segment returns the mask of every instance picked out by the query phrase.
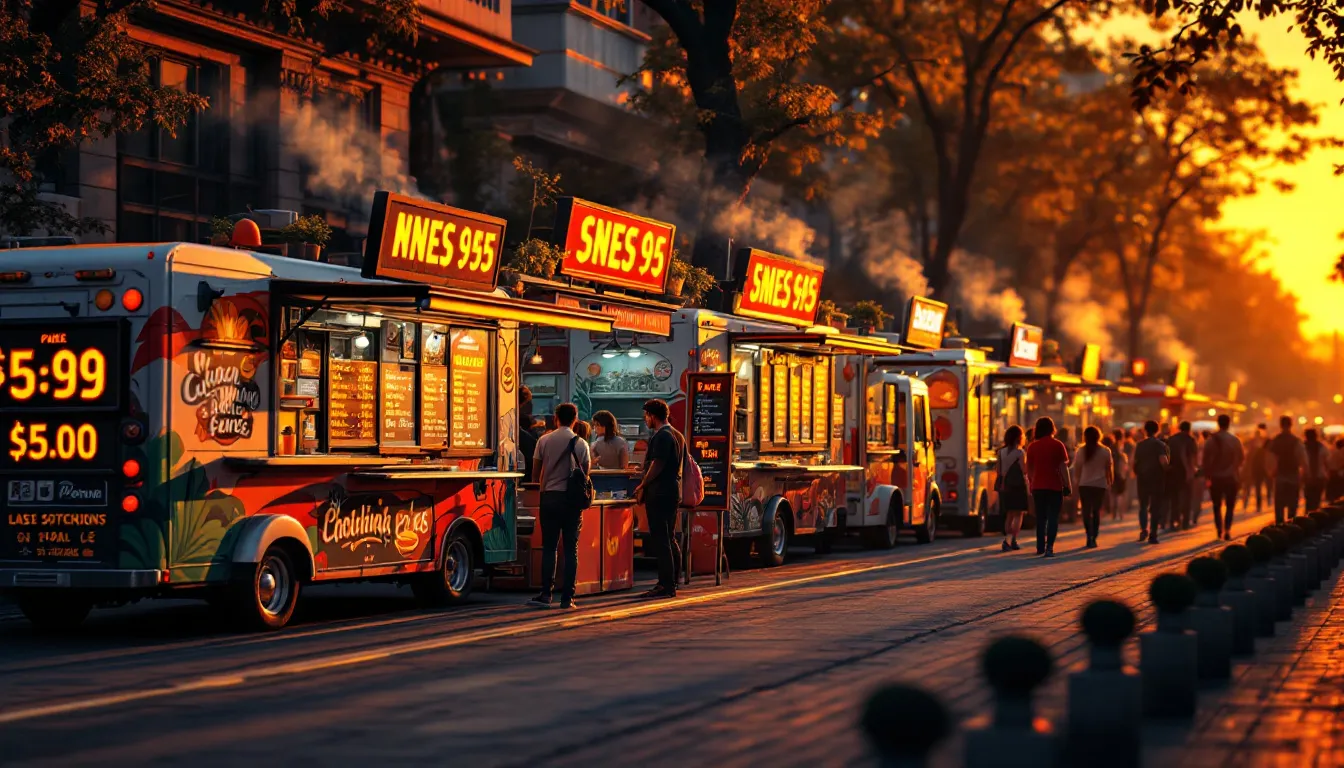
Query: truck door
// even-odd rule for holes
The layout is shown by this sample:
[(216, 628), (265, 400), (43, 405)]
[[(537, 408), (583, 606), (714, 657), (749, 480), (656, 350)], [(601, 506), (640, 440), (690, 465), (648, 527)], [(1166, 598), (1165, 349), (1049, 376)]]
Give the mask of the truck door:
[(927, 496), (930, 479), (936, 467), (929, 421), (928, 397), (924, 394), (906, 394), (909, 399), (907, 436), (909, 448), (907, 452), (910, 457), (911, 475), (911, 502), (918, 515), (922, 515), (928, 501)]

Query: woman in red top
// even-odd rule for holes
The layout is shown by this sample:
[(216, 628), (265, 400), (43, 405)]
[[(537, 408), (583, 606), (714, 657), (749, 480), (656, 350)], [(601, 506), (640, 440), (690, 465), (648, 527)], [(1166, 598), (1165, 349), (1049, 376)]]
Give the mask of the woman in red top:
[(1055, 425), (1049, 417), (1042, 417), (1036, 421), (1034, 432), (1035, 438), (1027, 448), (1027, 465), (1030, 476), (1030, 486), (1036, 514), (1036, 546), (1038, 556), (1054, 557), (1053, 548), (1057, 535), (1059, 518), (1065, 492), (1068, 488), (1068, 456), (1064, 444), (1054, 437)]

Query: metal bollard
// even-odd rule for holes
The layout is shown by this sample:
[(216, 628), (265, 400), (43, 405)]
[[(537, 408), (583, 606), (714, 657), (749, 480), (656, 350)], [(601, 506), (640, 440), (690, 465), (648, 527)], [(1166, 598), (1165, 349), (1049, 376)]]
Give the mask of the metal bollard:
[(1304, 516), (1298, 516), (1289, 524), (1301, 530), (1301, 540), (1296, 550), (1307, 558), (1307, 581), (1309, 590), (1313, 591), (1319, 588), (1324, 576), (1321, 572), (1324, 558), (1322, 551), (1317, 545), (1315, 537), (1316, 527), (1314, 521)]
[(1275, 633), (1275, 622), (1278, 611), (1279, 591), (1277, 580), (1270, 575), (1269, 564), (1273, 557), (1273, 546), (1269, 538), (1260, 534), (1249, 536), (1245, 545), (1254, 562), (1245, 580), (1246, 586), (1255, 594), (1257, 605), (1255, 634), (1259, 637), (1273, 637)]
[(934, 747), (946, 738), (951, 728), (951, 716), (944, 704), (935, 696), (920, 688), (899, 684), (884, 687), (876, 691), (866, 702), (860, 725), (881, 768), (923, 768), (928, 765)]
[(1150, 587), (1150, 597), (1157, 611), (1157, 629), (1140, 635), (1140, 672), (1142, 684), (1143, 713), (1146, 717), (1165, 718), (1194, 718), (1197, 701), (1197, 675), (1198, 641), (1195, 633), (1186, 628), (1183, 614), (1195, 600), (1197, 588), (1192, 579), (1180, 574), (1170, 573), (1157, 576)]
[(1086, 607), (1081, 616), (1082, 627), (1090, 642), (1090, 664), (1088, 669), (1071, 675), (1068, 682), (1068, 717), (1065, 746), (1066, 765), (1082, 767), (1100, 766), (1126, 768), (1140, 765), (1142, 712), (1142, 681), (1134, 671), (1123, 666), (1122, 645), (1135, 629), (1135, 615), (1125, 604), (1109, 600), (1099, 600)]
[(1211, 557), (1199, 557), (1192, 560), (1187, 568), (1187, 573), (1195, 582), (1198, 588), (1194, 605), (1186, 614), (1186, 626), (1196, 633), (1198, 641), (1198, 657), (1197, 664), (1198, 676), (1201, 681), (1222, 681), (1230, 679), (1233, 626), (1233, 615), (1230, 609), (1220, 604), (1219, 593), (1227, 578), (1227, 568), (1221, 561)]
[(1035, 717), (1033, 698), (1034, 690), (1052, 673), (1053, 661), (1048, 650), (1035, 640), (1023, 637), (1012, 636), (999, 639), (990, 645), (984, 654), (983, 669), (994, 695), (994, 713), (992, 722), (967, 732), (965, 762), (967, 768), (1049, 768), (1057, 764), (1057, 745), (1048, 723)]
[(1246, 577), (1254, 561), (1245, 545), (1233, 544), (1224, 548), (1218, 557), (1227, 569), (1228, 578), (1220, 596), (1221, 603), (1233, 612), (1232, 652), (1236, 655), (1254, 655), (1259, 605), (1257, 595), (1247, 588)]

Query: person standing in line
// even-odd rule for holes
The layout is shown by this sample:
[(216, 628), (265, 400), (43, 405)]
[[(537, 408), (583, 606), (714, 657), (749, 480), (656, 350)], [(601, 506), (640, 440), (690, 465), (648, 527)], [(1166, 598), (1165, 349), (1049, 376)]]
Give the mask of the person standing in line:
[(1195, 478), (1198, 459), (1198, 446), (1191, 434), (1191, 423), (1183, 420), (1179, 425), (1179, 431), (1168, 438), (1167, 443), (1170, 453), (1170, 462), (1168, 468), (1168, 494), (1171, 516), (1167, 523), (1172, 529), (1189, 530), (1191, 523), (1190, 507), (1192, 484)]
[(1000, 509), (1004, 517), (1004, 539), (1002, 545), (1002, 551), (1020, 550), (1017, 538), (1026, 512), (1029, 506), (1029, 487), (1025, 452), (1021, 447), (1024, 432), (1019, 425), (1012, 425), (1004, 433), (1004, 444), (998, 452), (998, 469), (996, 481)]
[(1334, 448), (1331, 452), (1329, 458), (1330, 479), (1327, 485), (1327, 501), (1333, 502), (1344, 497), (1344, 437), (1335, 441)]
[(1267, 455), (1267, 426), (1262, 423), (1257, 425), (1255, 432), (1249, 442), (1246, 452), (1248, 459), (1245, 465), (1246, 486), (1244, 506), (1249, 508), (1251, 492), (1253, 488), (1257, 513), (1262, 511), (1268, 476), (1266, 469)]
[(1053, 557), (1063, 499), (1069, 490), (1068, 454), (1063, 443), (1054, 437), (1055, 425), (1050, 417), (1043, 417), (1037, 420), (1034, 431), (1035, 438), (1026, 450), (1027, 466), (1030, 471), (1029, 482), (1036, 515), (1036, 547), (1038, 556)]
[(1329, 476), (1328, 469), (1328, 450), (1325, 444), (1320, 441), (1317, 429), (1307, 429), (1304, 434), (1305, 440), (1304, 448), (1307, 459), (1304, 464), (1303, 479), (1303, 494), (1305, 509), (1307, 513), (1319, 510)]
[(1292, 519), (1296, 514), (1301, 489), (1303, 472), (1307, 459), (1304, 442), (1292, 433), (1293, 419), (1283, 415), (1280, 419), (1280, 432), (1266, 445), (1266, 465), (1268, 473), (1273, 479), (1273, 499), (1276, 523), (1281, 524)]
[(1073, 481), (1079, 496), (1083, 521), (1087, 538), (1086, 548), (1096, 548), (1100, 522), (1100, 514), (1114, 480), (1114, 466), (1110, 449), (1100, 443), (1101, 433), (1095, 426), (1088, 426), (1083, 434), (1083, 445), (1075, 454), (1072, 464)]
[(1141, 435), (1141, 430), (1135, 430), (1132, 434), (1127, 430), (1120, 430), (1122, 452), (1125, 458), (1124, 486), (1121, 503), (1121, 517), (1124, 517), (1132, 506), (1136, 493), (1133, 481), (1134, 454), (1137, 443), (1136, 436)]
[(1112, 521), (1117, 521), (1123, 518), (1123, 504), (1126, 487), (1126, 481), (1128, 470), (1128, 458), (1122, 449), (1123, 440), (1117, 440), (1112, 436), (1108, 434), (1101, 443), (1111, 451), (1112, 459), (1112, 475), (1113, 479), (1108, 498)]
[(1205, 445), (1202, 465), (1208, 486), (1217, 538), (1230, 541), (1233, 516), (1239, 492), (1238, 480), (1241, 476), (1245, 457), (1244, 450), (1240, 440), (1230, 432), (1230, 416), (1222, 414), (1217, 417), (1218, 431), (1208, 438)]
[(561, 609), (573, 609), (578, 606), (573, 600), (577, 577), (578, 543), (583, 511), (572, 501), (568, 492), (570, 476), (575, 468), (588, 474), (592, 468), (589, 446), (573, 429), (577, 421), (577, 407), (572, 403), (560, 403), (555, 410), (556, 429), (543, 436), (537, 443), (533, 473), (541, 488), (539, 517), (542, 530), (542, 592), (527, 603), (530, 607), (551, 608), (554, 591), (557, 551), (562, 539), (565, 547), (564, 571), (559, 589)]
[(590, 441), (597, 467), (603, 469), (625, 469), (629, 463), (629, 444), (621, 434), (615, 416), (609, 411), (603, 410), (594, 414), (592, 420), (598, 434), (595, 440)]
[(1159, 426), (1155, 420), (1148, 420), (1143, 427), (1147, 437), (1136, 445), (1133, 467), (1138, 499), (1140, 530), (1139, 542), (1147, 541), (1153, 544), (1158, 543), (1158, 531), (1166, 505), (1165, 495), (1167, 471), (1170, 460), (1169, 446), (1158, 437)]
[(674, 598), (677, 591), (676, 576), (677, 568), (673, 537), (678, 507), (681, 497), (682, 469), (686, 451), (685, 438), (668, 423), (668, 405), (660, 399), (651, 399), (643, 405), (645, 423), (651, 434), (648, 444), (644, 476), (635, 492), (636, 499), (644, 505), (650, 528), (650, 544), (658, 564), (658, 584), (640, 596), (647, 599)]

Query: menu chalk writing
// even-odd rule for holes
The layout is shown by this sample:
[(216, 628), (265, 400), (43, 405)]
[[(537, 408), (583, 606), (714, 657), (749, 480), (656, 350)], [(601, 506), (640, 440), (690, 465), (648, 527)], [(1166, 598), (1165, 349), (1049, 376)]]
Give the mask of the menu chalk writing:
[(490, 334), (484, 330), (453, 329), (450, 334), (451, 358), (450, 426), (452, 447), (463, 449), (485, 449), (488, 445), (488, 424), (489, 350)]
[(377, 435), (378, 373), (378, 363), (371, 361), (356, 361), (332, 359), (329, 363), (329, 429), (330, 441), (332, 445), (375, 444)]
[(383, 365), (382, 376), (382, 418), (381, 441), (387, 444), (399, 444), (410, 445), (414, 444), (416, 423), (415, 414), (415, 376), (414, 365)]
[(734, 373), (693, 373), (688, 375), (688, 388), (690, 392), (690, 417), (688, 425), (688, 446), (692, 456), (701, 469), (705, 490), (704, 499), (697, 509), (708, 510), (725, 510), (729, 508), (731, 476), (731, 438), (734, 428), (733, 419)]
[(423, 447), (439, 447), (446, 444), (448, 435), (448, 375), (446, 366), (434, 365), (423, 365), (421, 371), (421, 407), (420, 442)]

